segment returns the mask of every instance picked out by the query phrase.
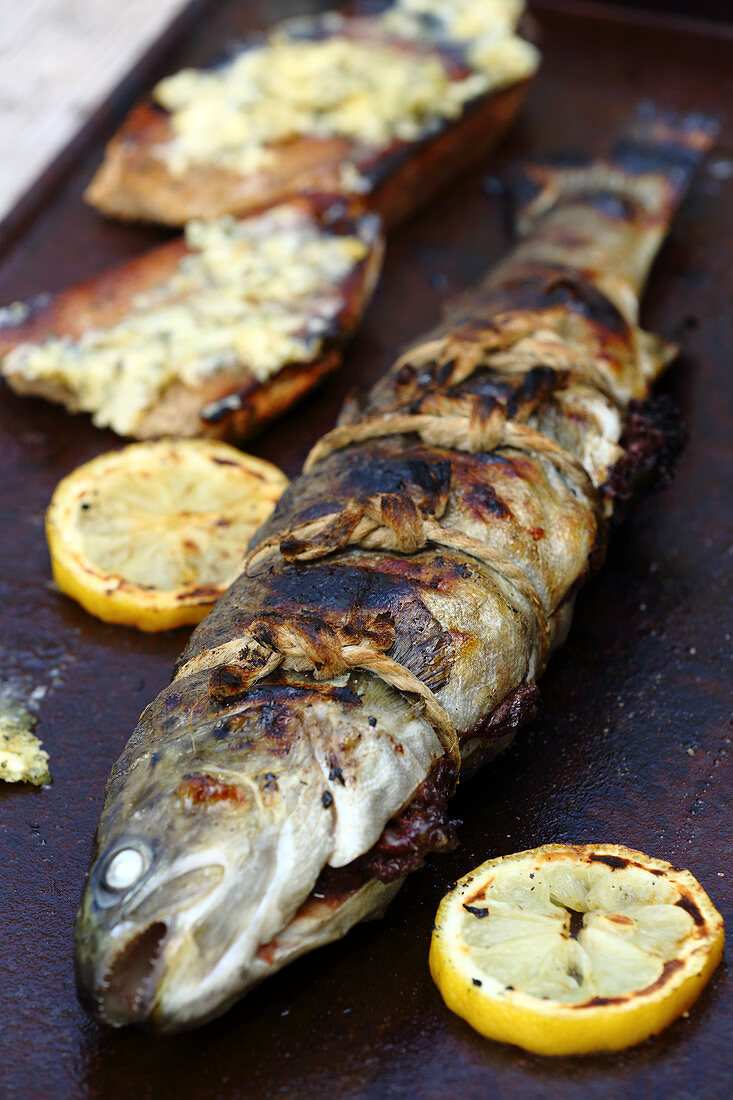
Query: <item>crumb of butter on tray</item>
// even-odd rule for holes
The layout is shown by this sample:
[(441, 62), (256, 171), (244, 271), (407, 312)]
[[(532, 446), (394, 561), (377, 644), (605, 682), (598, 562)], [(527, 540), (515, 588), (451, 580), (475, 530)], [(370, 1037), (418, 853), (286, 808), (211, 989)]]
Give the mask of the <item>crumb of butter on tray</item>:
[(32, 732), (36, 722), (35, 717), (21, 707), (0, 698), (0, 780), (11, 783), (20, 782), (27, 782), (37, 786), (50, 785), (51, 779), (48, 763), (49, 759), (48, 753), (42, 749), (40, 741)]

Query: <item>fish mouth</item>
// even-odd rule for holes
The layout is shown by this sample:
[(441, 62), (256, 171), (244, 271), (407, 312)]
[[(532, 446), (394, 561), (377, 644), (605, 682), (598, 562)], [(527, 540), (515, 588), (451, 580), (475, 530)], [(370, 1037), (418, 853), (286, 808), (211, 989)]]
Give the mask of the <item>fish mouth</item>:
[[(187, 934), (209, 910), (226, 875), (224, 865), (212, 862), (201, 865), (177, 866), (169, 878), (147, 885), (143, 876), (127, 897), (123, 889), (116, 899), (97, 873), (92, 875), (77, 918), (75, 959), (77, 986), (80, 998), (92, 1015), (109, 1026), (142, 1025), (159, 1028), (161, 990), (187, 940)], [(111, 863), (108, 857), (102, 865), (103, 870)]]
[(163, 951), (169, 932), (168, 925), (162, 921), (155, 921), (133, 935), (104, 968), (94, 984), (94, 989), (85, 988), (82, 976), (78, 976), (79, 995), (98, 1019), (112, 1026), (117, 1027), (135, 1023), (142, 1024), (149, 1019), (155, 1000), (162, 972)]

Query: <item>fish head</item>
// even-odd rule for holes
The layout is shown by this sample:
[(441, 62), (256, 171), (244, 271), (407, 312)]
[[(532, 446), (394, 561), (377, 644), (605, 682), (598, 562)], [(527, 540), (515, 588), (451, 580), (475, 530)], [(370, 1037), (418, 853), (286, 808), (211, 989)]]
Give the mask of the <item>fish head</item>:
[(96, 1018), (114, 1026), (139, 1023), (156, 1030), (178, 1030), (217, 1014), (269, 971), (268, 963), (258, 952), (291, 918), (327, 859), (327, 833), (319, 845), (310, 840), (318, 831), (311, 815), (324, 813), (320, 798), (322, 782), (304, 760), (297, 783), (289, 783), (266, 750), (239, 751), (240, 766), (235, 770), (212, 736), (215, 725), (195, 730), (196, 754), (169, 738), (160, 759), (149, 749), (150, 737), (131, 742), (111, 777), (75, 927), (77, 984), (82, 1001)]
[[(76, 927), (77, 977), (81, 998), (96, 1016), (111, 1025), (185, 1023), (189, 994), (177, 987), (176, 976), (203, 977), (218, 965), (233, 937), (227, 935), (225, 914), (234, 912), (239, 901), (237, 884), (243, 875), (253, 888), (250, 846), (242, 836), (236, 845), (228, 843), (227, 831), (222, 832), (222, 818), (226, 815), (231, 826), (246, 813), (241, 796), (229, 805), (212, 809), (195, 800), (214, 788), (221, 791), (225, 785), (205, 774), (187, 776), (171, 788), (157, 793), (155, 799), (136, 807), (121, 828), (101, 828), (78, 914)], [(220, 936), (207, 935), (207, 918), (216, 915)], [(232, 793), (242, 789), (229, 783)]]
[[(343, 868), (374, 845), (386, 823), (424, 778), (442, 747), (430, 725), (401, 694), (365, 672), (342, 684), (315, 684), (305, 674), (292, 673), (222, 705), (207, 703), (205, 676), (176, 681), (148, 708), (111, 775), (76, 924), (76, 970), (80, 997), (95, 1018), (114, 1026), (137, 1024), (159, 1031), (177, 1031), (219, 1015), (253, 985), (311, 946), (341, 934), (361, 913), (383, 904), (385, 888), (372, 886), (347, 904), (314, 906), (313, 889), (326, 864)], [(195, 704), (203, 714), (193, 723), (188, 716)]]

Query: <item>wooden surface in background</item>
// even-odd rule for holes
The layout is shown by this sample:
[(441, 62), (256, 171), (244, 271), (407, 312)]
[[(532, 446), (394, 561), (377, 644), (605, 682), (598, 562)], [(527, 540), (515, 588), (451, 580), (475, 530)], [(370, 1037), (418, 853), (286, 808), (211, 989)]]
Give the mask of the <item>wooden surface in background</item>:
[(0, 150), (0, 222), (53, 159), (63, 149), (189, 0), (4, 0), (0, 25)]

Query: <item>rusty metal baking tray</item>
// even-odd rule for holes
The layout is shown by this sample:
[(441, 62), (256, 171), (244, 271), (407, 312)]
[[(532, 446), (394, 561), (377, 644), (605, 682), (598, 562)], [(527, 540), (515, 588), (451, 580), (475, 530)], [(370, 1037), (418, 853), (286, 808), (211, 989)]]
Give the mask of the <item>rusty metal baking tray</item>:
[[(504, 757), (463, 787), (455, 802), (463, 845), (412, 876), (385, 917), (287, 968), (214, 1024), (177, 1039), (108, 1030), (89, 1021), (74, 997), (71, 926), (107, 776), (142, 707), (166, 682), (186, 632), (150, 637), (97, 622), (51, 588), (41, 518), (54, 486), (73, 467), (120, 441), (49, 405), (0, 393), (1, 526), (0, 531), (0, 677), (47, 688), (37, 728), (51, 754), (54, 783), (49, 790), (0, 790), (0, 1096), (25, 1098), (403, 1097), (721, 1097), (731, 1095), (731, 996), (722, 965), (693, 1011), (657, 1038), (623, 1054), (551, 1061), (482, 1040), (443, 1007), (426, 966), (432, 916), (446, 886), (482, 859), (550, 841), (617, 840), (692, 868), (729, 920), (733, 915), (731, 844), (731, 445), (733, 434), (732, 318), (733, 131), (725, 110), (733, 101), (733, 30), (550, 3), (537, 6), (546, 59), (519, 124), (494, 160), (393, 236), (382, 281), (341, 373), (252, 447), (293, 475), (315, 437), (331, 425), (346, 390), (369, 383), (386, 368), (400, 345), (432, 323), (446, 298), (470, 284), (508, 245), (495, 177), (518, 159), (566, 147), (597, 153), (640, 98), (675, 108), (711, 111), (724, 117), (719, 145), (695, 183), (654, 272), (644, 310), (645, 325), (679, 341), (683, 352), (664, 385), (678, 402), (691, 434), (672, 486), (646, 503), (616, 535), (605, 570), (582, 593), (570, 642), (553, 661), (543, 683), (544, 710)], [(5, 230), (1, 302), (68, 285), (161, 239), (159, 231), (106, 222), (80, 201), (105, 139), (141, 88), (176, 65), (206, 60), (229, 39), (306, 6), (305, 1), (232, 3), (197, 3), (168, 40), (137, 69), (62, 161)]]

